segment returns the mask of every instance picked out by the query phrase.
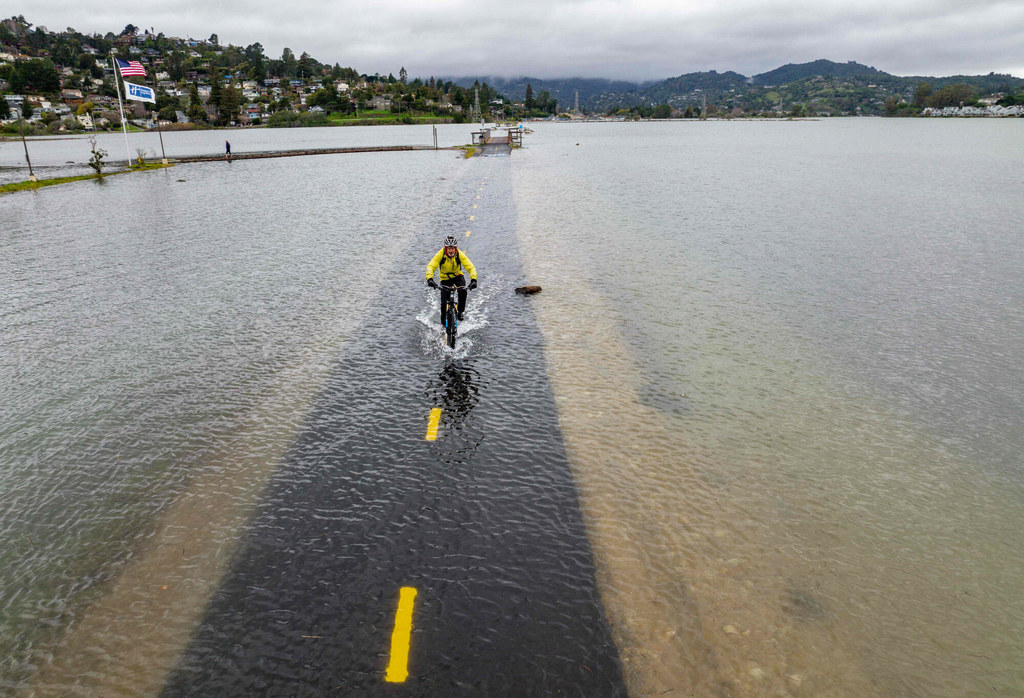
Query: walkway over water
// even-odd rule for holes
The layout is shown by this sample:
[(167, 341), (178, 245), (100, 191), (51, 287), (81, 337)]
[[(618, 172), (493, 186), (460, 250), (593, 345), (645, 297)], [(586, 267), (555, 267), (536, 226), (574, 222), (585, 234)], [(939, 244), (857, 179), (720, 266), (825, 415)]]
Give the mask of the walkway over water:
[(396, 146), (374, 146), (330, 148), (320, 148), (296, 150), (232, 153), (229, 158), (225, 155), (202, 155), (168, 158), (169, 162), (180, 163), (217, 161), (226, 160), (240, 160), (270, 158), (290, 157), (312, 155), (354, 153), (406, 151), (441, 150), (455, 150), (451, 147), (437, 148), (425, 145), (398, 145)]

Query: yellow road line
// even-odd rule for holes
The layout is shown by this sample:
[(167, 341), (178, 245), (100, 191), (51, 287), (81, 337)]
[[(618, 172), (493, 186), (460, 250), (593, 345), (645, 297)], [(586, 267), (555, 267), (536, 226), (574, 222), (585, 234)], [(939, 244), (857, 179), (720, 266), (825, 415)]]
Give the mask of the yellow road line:
[(390, 662), (387, 668), (385, 680), (389, 682), (404, 682), (408, 676), (408, 660), (414, 601), (417, 593), (417, 589), (410, 587), (401, 587), (400, 595), (391, 642)]
[(475, 215), (471, 215), (469, 218), (470, 222), (471, 221), (475, 220)]
[(475, 209), (479, 206), (476, 204), (474, 204), (473, 207)]
[(442, 412), (442, 408), (433, 408), (431, 411), (428, 423), (425, 439), (429, 441), (434, 441), (437, 437), (438, 428), (440, 417)]

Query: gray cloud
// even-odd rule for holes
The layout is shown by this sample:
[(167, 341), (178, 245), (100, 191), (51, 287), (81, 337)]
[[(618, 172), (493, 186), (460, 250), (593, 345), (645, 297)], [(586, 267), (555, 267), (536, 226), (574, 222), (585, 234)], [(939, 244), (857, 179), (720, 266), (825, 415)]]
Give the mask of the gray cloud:
[(216, 32), (222, 42), (243, 46), (260, 41), (268, 55), (276, 58), (286, 46), (298, 53), (305, 51), (324, 63), (339, 63), (367, 73), (396, 73), (403, 65), (412, 76), (487, 75), (553, 77), (603, 77), (632, 80), (656, 80), (698, 70), (734, 70), (750, 76), (789, 63), (826, 58), (838, 61), (854, 60), (900, 75), (939, 75), (1005, 72), (1024, 77), (1024, 1), (982, 0), (969, 3), (944, 0), (734, 0), (730, 2), (638, 0), (526, 0), (511, 4), (443, 0), (427, 3), (399, 0), (379, 2), (370, 7), (348, 0), (329, 3), (300, 0), (284, 3), (274, 0), (224, 0), (216, 6), (199, 0), (187, 0), (167, 5), (145, 5), (119, 0), (76, 4), (53, 0), (16, 0), (11, 12), (54, 31), (70, 26), (87, 33), (119, 31), (128, 23), (174, 36), (205, 38)]

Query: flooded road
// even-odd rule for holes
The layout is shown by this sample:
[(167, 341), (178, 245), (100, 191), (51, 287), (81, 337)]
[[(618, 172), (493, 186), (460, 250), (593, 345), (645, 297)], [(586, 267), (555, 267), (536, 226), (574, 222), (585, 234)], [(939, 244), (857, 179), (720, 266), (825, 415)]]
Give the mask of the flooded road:
[[(1024, 520), (1022, 263), (1018, 124), (1009, 122), (837, 119), (818, 122), (615, 124), (540, 124), (512, 157), (464, 159), (448, 152), (378, 153), (191, 165), (0, 197), (0, 273), (7, 281), (0, 326), (0, 692), (34, 696), (217, 693), (373, 694), (562, 693), (582, 695), (1015, 695), (1024, 691), (1021, 525)], [(456, 234), (481, 274), (455, 351), (443, 348), (436, 295), (423, 284), (423, 268), (447, 233)], [(373, 137), (371, 129), (328, 143), (311, 131), (286, 134), (264, 149), (350, 145)], [(390, 142), (426, 142), (430, 134), (395, 127)], [(206, 136), (176, 145), (183, 152), (207, 152)], [(544, 286), (537, 296), (512, 294), (526, 283)]]

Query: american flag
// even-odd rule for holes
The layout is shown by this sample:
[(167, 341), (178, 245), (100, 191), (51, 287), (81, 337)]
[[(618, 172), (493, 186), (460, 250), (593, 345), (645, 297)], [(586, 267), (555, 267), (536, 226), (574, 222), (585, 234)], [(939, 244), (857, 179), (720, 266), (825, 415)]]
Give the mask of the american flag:
[(125, 61), (120, 59), (116, 59), (116, 62), (122, 76), (146, 76), (146, 72), (142, 64), (137, 61)]

